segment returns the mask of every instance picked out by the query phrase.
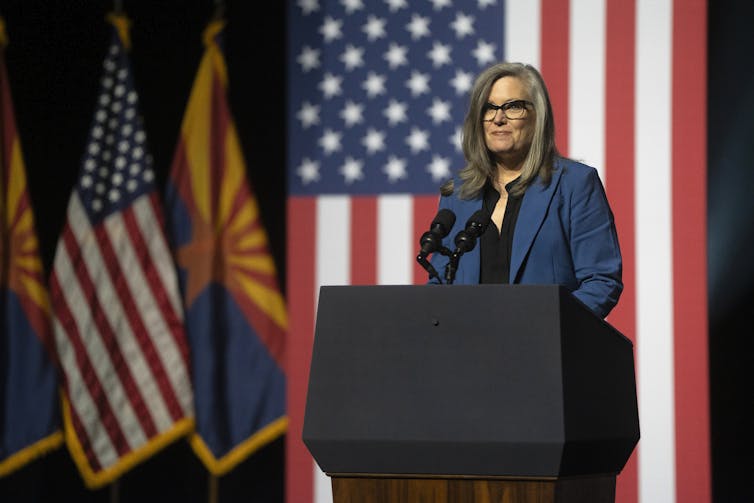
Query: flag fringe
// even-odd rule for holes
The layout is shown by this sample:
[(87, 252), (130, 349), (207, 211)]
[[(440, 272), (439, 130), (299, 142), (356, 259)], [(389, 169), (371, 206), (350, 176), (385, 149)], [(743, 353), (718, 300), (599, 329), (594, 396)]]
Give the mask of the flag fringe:
[(251, 455), (281, 436), (287, 431), (288, 423), (288, 417), (284, 416), (272, 422), (238, 445), (222, 458), (216, 458), (200, 436), (195, 433), (188, 439), (191, 447), (210, 473), (216, 476), (221, 476), (226, 474)]
[(172, 428), (154, 437), (137, 449), (120, 458), (117, 463), (106, 469), (96, 472), (92, 469), (87, 460), (83, 449), (75, 433), (70, 412), (70, 404), (65, 396), (63, 396), (63, 413), (66, 444), (71, 455), (88, 489), (98, 489), (115, 481), (121, 476), (168, 445), (193, 431), (195, 422), (193, 418), (185, 418), (175, 422)]
[(59, 430), (46, 437), (41, 439), (17, 452), (6, 459), (0, 462), (0, 478), (4, 477), (23, 467), (30, 462), (45, 455), (61, 446), (63, 442), (63, 433)]

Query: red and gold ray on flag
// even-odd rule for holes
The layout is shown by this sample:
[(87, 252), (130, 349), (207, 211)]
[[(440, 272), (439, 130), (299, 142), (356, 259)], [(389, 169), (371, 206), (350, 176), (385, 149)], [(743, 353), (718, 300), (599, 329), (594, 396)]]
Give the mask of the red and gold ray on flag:
[(0, 379), (4, 384), (0, 392), (0, 478), (24, 466), (29, 462), (62, 444), (56, 374), (51, 354), (45, 346), (51, 343), (50, 307), (35, 229), (34, 219), (19, 138), (16, 126), (4, 56), (4, 49), (7, 42), (4, 23), (0, 18), (0, 133), (1, 137), (0, 166), (0, 354), (4, 355), (0, 367)]
[(284, 433), (287, 426), (283, 364), (287, 316), (283, 299), (278, 287), (274, 263), (268, 248), (268, 239), (260, 218), (257, 202), (247, 182), (245, 165), (237, 133), (227, 102), (227, 67), (218, 41), (224, 25), (215, 19), (204, 32), (205, 49), (186, 110), (169, 180), (166, 200), (185, 307), (195, 386), (196, 432), (191, 439), (192, 447), (209, 470), (217, 476), (226, 473), (248, 456)]
[(148, 151), (128, 56), (128, 20), (123, 16), (111, 15), (111, 41), (104, 61), (100, 92), (80, 173), (69, 200), (66, 223), (58, 243), (50, 283), (54, 320), (55, 344), (63, 378), (65, 435), (69, 450), (88, 487), (95, 488), (111, 482), (170, 443), (193, 430), (193, 396), (189, 374), (188, 351), (176, 273), (164, 231), (164, 219), (156, 187), (152, 158)]

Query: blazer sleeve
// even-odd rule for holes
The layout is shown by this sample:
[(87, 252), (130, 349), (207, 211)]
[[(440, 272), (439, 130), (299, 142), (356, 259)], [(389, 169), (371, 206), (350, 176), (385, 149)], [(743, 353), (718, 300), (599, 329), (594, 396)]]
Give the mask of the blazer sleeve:
[(604, 318), (616, 304), (623, 289), (622, 276), (622, 260), (613, 215), (608, 203), (603, 187), (596, 171), (591, 167), (574, 185), (570, 195), (570, 247), (578, 288), (571, 293), (594, 312)]

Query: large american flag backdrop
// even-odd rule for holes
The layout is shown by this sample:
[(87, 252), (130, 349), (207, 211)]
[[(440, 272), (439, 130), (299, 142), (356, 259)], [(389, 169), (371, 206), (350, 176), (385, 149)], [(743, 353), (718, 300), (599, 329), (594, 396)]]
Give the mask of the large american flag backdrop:
[(300, 439), (319, 285), (331, 284), (405, 284), (425, 282), (426, 276), (413, 262), (419, 237), (435, 213), (439, 184), (464, 164), (458, 148), (458, 128), (462, 121), (473, 76), (489, 64), (501, 60), (529, 62), (540, 69), (550, 90), (556, 119), (557, 144), (562, 153), (598, 168), (615, 214), (624, 260), (625, 293), (608, 320), (634, 341), (642, 439), (618, 481), (617, 501), (707, 501), (711, 500), (707, 363), (706, 262), (706, 3), (702, 0), (468, 0), (298, 0), (289, 2), (288, 107), (288, 291), (290, 310), (287, 497), (289, 502), (330, 501), (330, 482), (316, 467)]

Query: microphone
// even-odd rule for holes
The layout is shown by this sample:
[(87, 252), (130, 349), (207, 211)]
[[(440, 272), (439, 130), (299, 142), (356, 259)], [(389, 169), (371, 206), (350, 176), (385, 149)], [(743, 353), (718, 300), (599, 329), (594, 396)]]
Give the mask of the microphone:
[(430, 226), (430, 230), (424, 233), (420, 239), (420, 251), (416, 258), (417, 262), (428, 272), (431, 278), (436, 278), (441, 282), (439, 275), (432, 265), (428, 262), (426, 257), (431, 253), (438, 251), (444, 255), (450, 256), (451, 252), (448, 248), (442, 245), (442, 239), (447, 236), (455, 223), (456, 217), (452, 211), (444, 208), (438, 211)]
[(477, 239), (484, 233), (490, 221), (490, 215), (482, 209), (475, 212), (467, 221), (465, 228), (457, 233), (454, 239), (456, 247), (455, 251), (453, 252), (445, 270), (445, 275), (446, 283), (451, 284), (454, 280), (460, 258), (465, 253), (471, 251), (475, 247)]
[(440, 209), (430, 225), (430, 230), (422, 235), (420, 239), (421, 253), (426, 256), (440, 249), (442, 243), (442, 239), (449, 234), (455, 222), (456, 218), (455, 214), (450, 209)]

